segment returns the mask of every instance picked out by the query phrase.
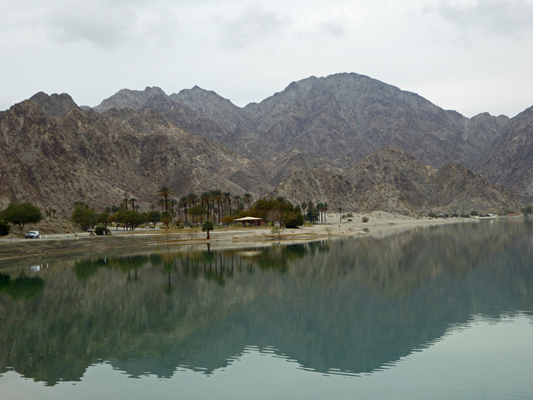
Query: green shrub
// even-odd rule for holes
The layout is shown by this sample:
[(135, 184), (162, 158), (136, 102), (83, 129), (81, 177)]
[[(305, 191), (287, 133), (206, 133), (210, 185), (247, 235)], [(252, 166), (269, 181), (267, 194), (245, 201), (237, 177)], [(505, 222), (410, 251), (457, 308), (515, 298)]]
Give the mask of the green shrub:
[(438, 217), (436, 213), (430, 212), (429, 214), (428, 212), (428, 217), (432, 218), (436, 218)]
[(304, 221), (303, 216), (301, 213), (293, 212), (291, 212), (285, 215), (284, 214), (283, 222), (285, 227), (288, 228), (298, 228), (303, 225)]
[(4, 221), (0, 221), (0, 237), (8, 235), (10, 230), (10, 225), (6, 222)]
[(107, 226), (103, 225), (99, 225), (95, 227), (94, 231), (96, 235), (100, 236), (104, 236), (104, 233), (107, 237), (107, 235), (111, 235), (111, 233)]
[(76, 204), (74, 210), (72, 214), (71, 221), (78, 226), (84, 231), (86, 231), (97, 223), (97, 216), (95, 212), (83, 204)]

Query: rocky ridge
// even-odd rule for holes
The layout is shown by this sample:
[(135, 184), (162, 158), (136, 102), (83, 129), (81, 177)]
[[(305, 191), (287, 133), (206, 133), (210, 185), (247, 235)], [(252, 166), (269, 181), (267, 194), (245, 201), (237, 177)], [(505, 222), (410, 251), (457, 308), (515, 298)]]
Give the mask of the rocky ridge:
[[(486, 153), (508, 120), (505, 116), (496, 117), (484, 113), (469, 119), (456, 112), (443, 110), (415, 93), (404, 91), (363, 75), (343, 73), (321, 78), (311, 77), (291, 84), (284, 90), (258, 103), (252, 103), (242, 108), (236, 106), (216, 93), (196, 87), (166, 97), (172, 101), (204, 118), (204, 125), (209, 121), (219, 129), (200, 129), (201, 133), (182, 127), (192, 132), (201, 134), (217, 142), (228, 146), (246, 156), (270, 158), (295, 151), (315, 154), (330, 161), (345, 157), (352, 161), (358, 161), (382, 147), (396, 147), (404, 150), (424, 163), (438, 168), (451, 161), (455, 161), (472, 168)], [(118, 108), (128, 107), (133, 108), (151, 107), (165, 114), (166, 109), (147, 103), (155, 88), (147, 88), (145, 92), (129, 91), (127, 96), (121, 91), (103, 102), (96, 110), (108, 109), (112, 105)], [(157, 88), (157, 96), (163, 96), (161, 89)], [(174, 123), (181, 126), (179, 120), (173, 119)]]
[(0, 122), (0, 208), (5, 207), (9, 201), (30, 201), (44, 208), (52, 207), (67, 216), (74, 201), (83, 201), (98, 208), (120, 203), (124, 197), (135, 197), (145, 206), (156, 201), (154, 195), (161, 184), (169, 184), (177, 197), (193, 191), (197, 193), (215, 188), (241, 195), (248, 191), (262, 193), (272, 189), (267, 183), (257, 186), (266, 180), (264, 168), (253, 160), (247, 159), (212, 141), (183, 131), (152, 110), (133, 111), (112, 109), (102, 115), (89, 116), (76, 106), (61, 117), (48, 116), (32, 99), (14, 106), (4, 114)]
[(530, 107), (509, 121), (503, 129), (501, 134), (495, 142), (486, 157), (478, 162), (475, 169), (484, 175), (491, 181), (503, 184), (516, 194), (526, 195), (530, 201), (533, 196), (533, 107)]
[(478, 210), (497, 213), (507, 209), (520, 209), (520, 204), (509, 191), (500, 185), (490, 183), (480, 175), (456, 163), (450, 163), (438, 169), (424, 165), (403, 151), (395, 148), (382, 148), (355, 165), (343, 176), (315, 169), (294, 171), (276, 188), (275, 195), (281, 195), (298, 204), (307, 199), (316, 199), (321, 202), (327, 202), (334, 210), (341, 207), (356, 211), (370, 212), (379, 210), (413, 215), (430, 212), (455, 212), (460, 213)]
[(97, 207), (120, 203), (124, 197), (136, 197), (144, 209), (156, 201), (155, 194), (160, 185), (170, 185), (175, 197), (219, 188), (238, 196), (250, 191), (255, 196), (282, 195), (293, 201), (326, 201), (335, 207), (395, 211), (411, 214), (429, 210), (458, 210), (515, 208), (519, 206), (509, 191), (486, 180), (461, 164), (485, 171), (491, 182), (510, 182), (514, 194), (529, 191), (533, 181), (528, 174), (532, 111), (528, 110), (512, 119), (484, 114), (468, 119), (455, 112), (442, 110), (419, 96), (358, 74), (338, 74), (324, 78), (310, 78), (291, 84), (283, 91), (259, 103), (240, 108), (215, 93), (197, 87), (167, 96), (159, 87), (147, 88), (143, 91), (122, 90), (93, 109), (79, 108), (70, 96), (40, 93), (0, 114), (0, 209), (10, 201), (31, 201), (45, 208), (52, 206), (68, 215), (74, 201), (84, 201)]

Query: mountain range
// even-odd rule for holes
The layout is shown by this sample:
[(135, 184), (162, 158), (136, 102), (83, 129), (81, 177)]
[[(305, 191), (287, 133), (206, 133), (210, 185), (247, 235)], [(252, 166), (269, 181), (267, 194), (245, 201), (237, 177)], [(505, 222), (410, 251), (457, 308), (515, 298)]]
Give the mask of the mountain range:
[(529, 200), (533, 185), (533, 106), (513, 118), (483, 113), (468, 119), (454, 111), (444, 110), (418, 95), (359, 74), (343, 73), (321, 78), (311, 77), (291, 84), (284, 90), (260, 102), (239, 107), (215, 93), (196, 87), (168, 95), (161, 88), (149, 87), (142, 91), (123, 89), (94, 108), (78, 106), (68, 94), (38, 94), (0, 113), (0, 208), (10, 201), (30, 201), (44, 208), (52, 207), (68, 216), (75, 201), (83, 201), (99, 209), (122, 201), (123, 197), (136, 197), (143, 210), (155, 202), (158, 186), (169, 185), (176, 197), (216, 189), (239, 195), (249, 192), (255, 197), (283, 195), (293, 202), (312, 201), (359, 211), (379, 209), (413, 214), (430, 211), (499, 211), (505, 208), (515, 209)]

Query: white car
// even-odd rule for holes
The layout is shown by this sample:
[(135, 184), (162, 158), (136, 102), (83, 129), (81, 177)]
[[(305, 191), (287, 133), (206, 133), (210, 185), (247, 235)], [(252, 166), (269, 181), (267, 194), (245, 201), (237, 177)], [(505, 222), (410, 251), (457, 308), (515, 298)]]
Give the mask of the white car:
[(39, 232), (37, 231), (30, 231), (28, 232), (27, 232), (25, 237), (28, 238), (39, 238)]

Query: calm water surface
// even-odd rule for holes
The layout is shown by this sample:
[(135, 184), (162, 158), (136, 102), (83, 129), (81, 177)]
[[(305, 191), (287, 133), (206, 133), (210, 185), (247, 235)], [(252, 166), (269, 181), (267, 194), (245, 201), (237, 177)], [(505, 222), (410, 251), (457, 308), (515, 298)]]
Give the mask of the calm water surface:
[(0, 278), (0, 399), (179, 399), (326, 399), (533, 399), (533, 225), (527, 221), (488, 222), (419, 229), (386, 238), (362, 238), (259, 249), (179, 252), (171, 249), (124, 255), (94, 254), (81, 258), (44, 259), (2, 266)]

